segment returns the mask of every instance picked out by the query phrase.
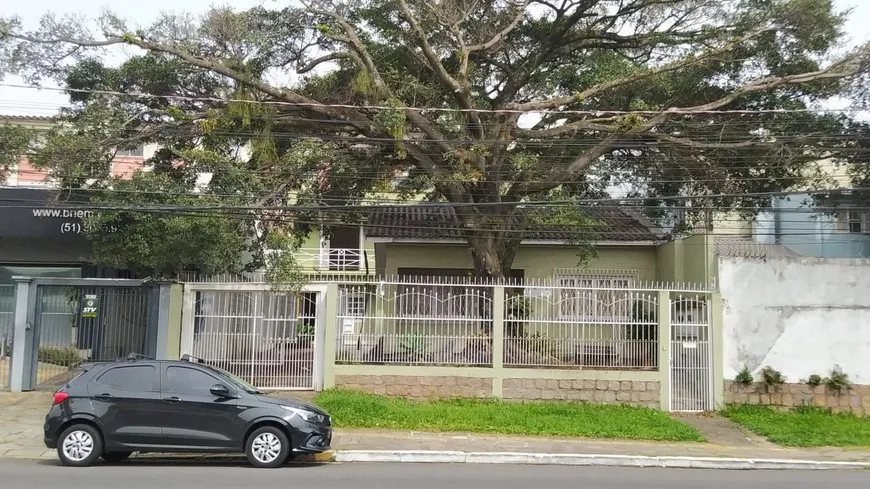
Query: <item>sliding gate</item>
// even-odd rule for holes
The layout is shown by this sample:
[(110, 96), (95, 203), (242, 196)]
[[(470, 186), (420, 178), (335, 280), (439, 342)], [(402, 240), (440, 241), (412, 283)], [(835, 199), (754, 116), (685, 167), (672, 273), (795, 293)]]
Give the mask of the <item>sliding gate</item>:
[(267, 290), (260, 284), (185, 284), (182, 336), (182, 354), (190, 354), (201, 359), (206, 363), (224, 369), (261, 389), (278, 390), (318, 390), (322, 388), (322, 349), (323, 317), (322, 311), (324, 289), (311, 287), (298, 293), (278, 293)]

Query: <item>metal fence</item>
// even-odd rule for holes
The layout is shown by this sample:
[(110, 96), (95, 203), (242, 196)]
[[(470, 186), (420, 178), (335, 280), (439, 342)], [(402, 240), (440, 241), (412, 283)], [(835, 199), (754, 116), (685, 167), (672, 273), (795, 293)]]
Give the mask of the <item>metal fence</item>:
[(316, 293), (283, 294), (257, 290), (209, 290), (193, 290), (193, 334), (190, 349), (193, 354), (210, 364), (226, 370), (246, 380), (259, 388), (270, 389), (312, 389), (314, 385), (315, 343), (318, 298)]
[(482, 366), (492, 364), (492, 351), (489, 332), (492, 327), (492, 286), (452, 282), (448, 279), (431, 279), (416, 277), (402, 281), (387, 281), (365, 284), (343, 284), (340, 288), (337, 337), (338, 341), (336, 362), (351, 363)]
[(0, 389), (7, 388), (9, 382), (12, 339), (12, 334), (14, 330), (15, 296), (16, 287), (13, 285), (0, 285)]
[[(464, 278), (426, 277), (398, 277), (367, 283), (353, 282), (340, 284), (336, 363), (466, 366), (492, 366), (492, 328), (504, 328), (503, 365), (508, 367), (627, 370), (658, 370), (659, 318), (659, 292), (665, 284), (639, 283), (631, 271), (561, 276), (551, 280), (501, 281), (488, 283)], [(501, 319), (496, 325), (493, 308), (496, 287), (502, 288), (503, 305)], [(697, 295), (689, 285), (685, 291)]]
[(562, 281), (552, 285), (508, 290), (505, 299), (505, 366), (600, 369), (617, 370), (656, 370), (658, 366), (657, 353), (658, 336), (657, 329), (658, 292), (631, 288), (629, 283), (616, 281), (601, 284), (590, 281)]
[(146, 332), (148, 321), (149, 287), (38, 285), (36, 293), (35, 329), (38, 348), (35, 388), (50, 387), (62, 384), (75, 375), (82, 362), (113, 361), (126, 356), (131, 352), (146, 353)]

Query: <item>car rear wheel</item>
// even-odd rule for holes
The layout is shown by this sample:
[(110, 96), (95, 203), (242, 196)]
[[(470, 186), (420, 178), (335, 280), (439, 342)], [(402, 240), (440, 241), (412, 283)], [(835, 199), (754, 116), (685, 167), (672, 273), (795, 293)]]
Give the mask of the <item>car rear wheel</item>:
[(131, 456), (132, 452), (107, 452), (102, 455), (103, 460), (111, 464), (119, 463), (127, 459)]
[(60, 460), (64, 465), (71, 466), (87, 466), (91, 465), (101, 456), (103, 445), (101, 436), (97, 429), (92, 426), (85, 424), (77, 424), (69, 427), (61, 434), (57, 449)]
[(278, 428), (271, 426), (265, 426), (254, 431), (249, 437), (247, 442), (245, 451), (248, 461), (254, 466), (260, 468), (273, 468), (281, 466), (287, 461), (290, 451), (290, 444), (288, 438), (284, 432)]

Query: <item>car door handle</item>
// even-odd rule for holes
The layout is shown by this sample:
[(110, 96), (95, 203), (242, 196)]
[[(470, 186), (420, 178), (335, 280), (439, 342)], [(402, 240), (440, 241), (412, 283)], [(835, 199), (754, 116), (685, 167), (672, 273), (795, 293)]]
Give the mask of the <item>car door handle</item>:
[(94, 396), (95, 399), (100, 400), (109, 400), (113, 398), (113, 396), (107, 393), (102, 393)]
[(169, 403), (177, 403), (181, 401), (182, 399), (178, 397), (174, 396), (170, 397), (167, 397), (163, 399), (165, 401)]

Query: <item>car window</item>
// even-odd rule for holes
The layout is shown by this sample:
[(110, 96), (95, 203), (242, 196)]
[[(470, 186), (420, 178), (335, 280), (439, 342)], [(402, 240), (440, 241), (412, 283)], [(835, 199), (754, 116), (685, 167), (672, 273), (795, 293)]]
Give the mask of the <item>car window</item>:
[(115, 367), (100, 375), (96, 380), (97, 383), (110, 387), (123, 390), (152, 392), (157, 391), (157, 378), (156, 369), (150, 365), (138, 365), (132, 366)]
[(216, 384), (221, 383), (218, 379), (197, 369), (185, 367), (169, 366), (166, 371), (166, 381), (162, 391), (179, 394), (209, 396), (211, 387)]

